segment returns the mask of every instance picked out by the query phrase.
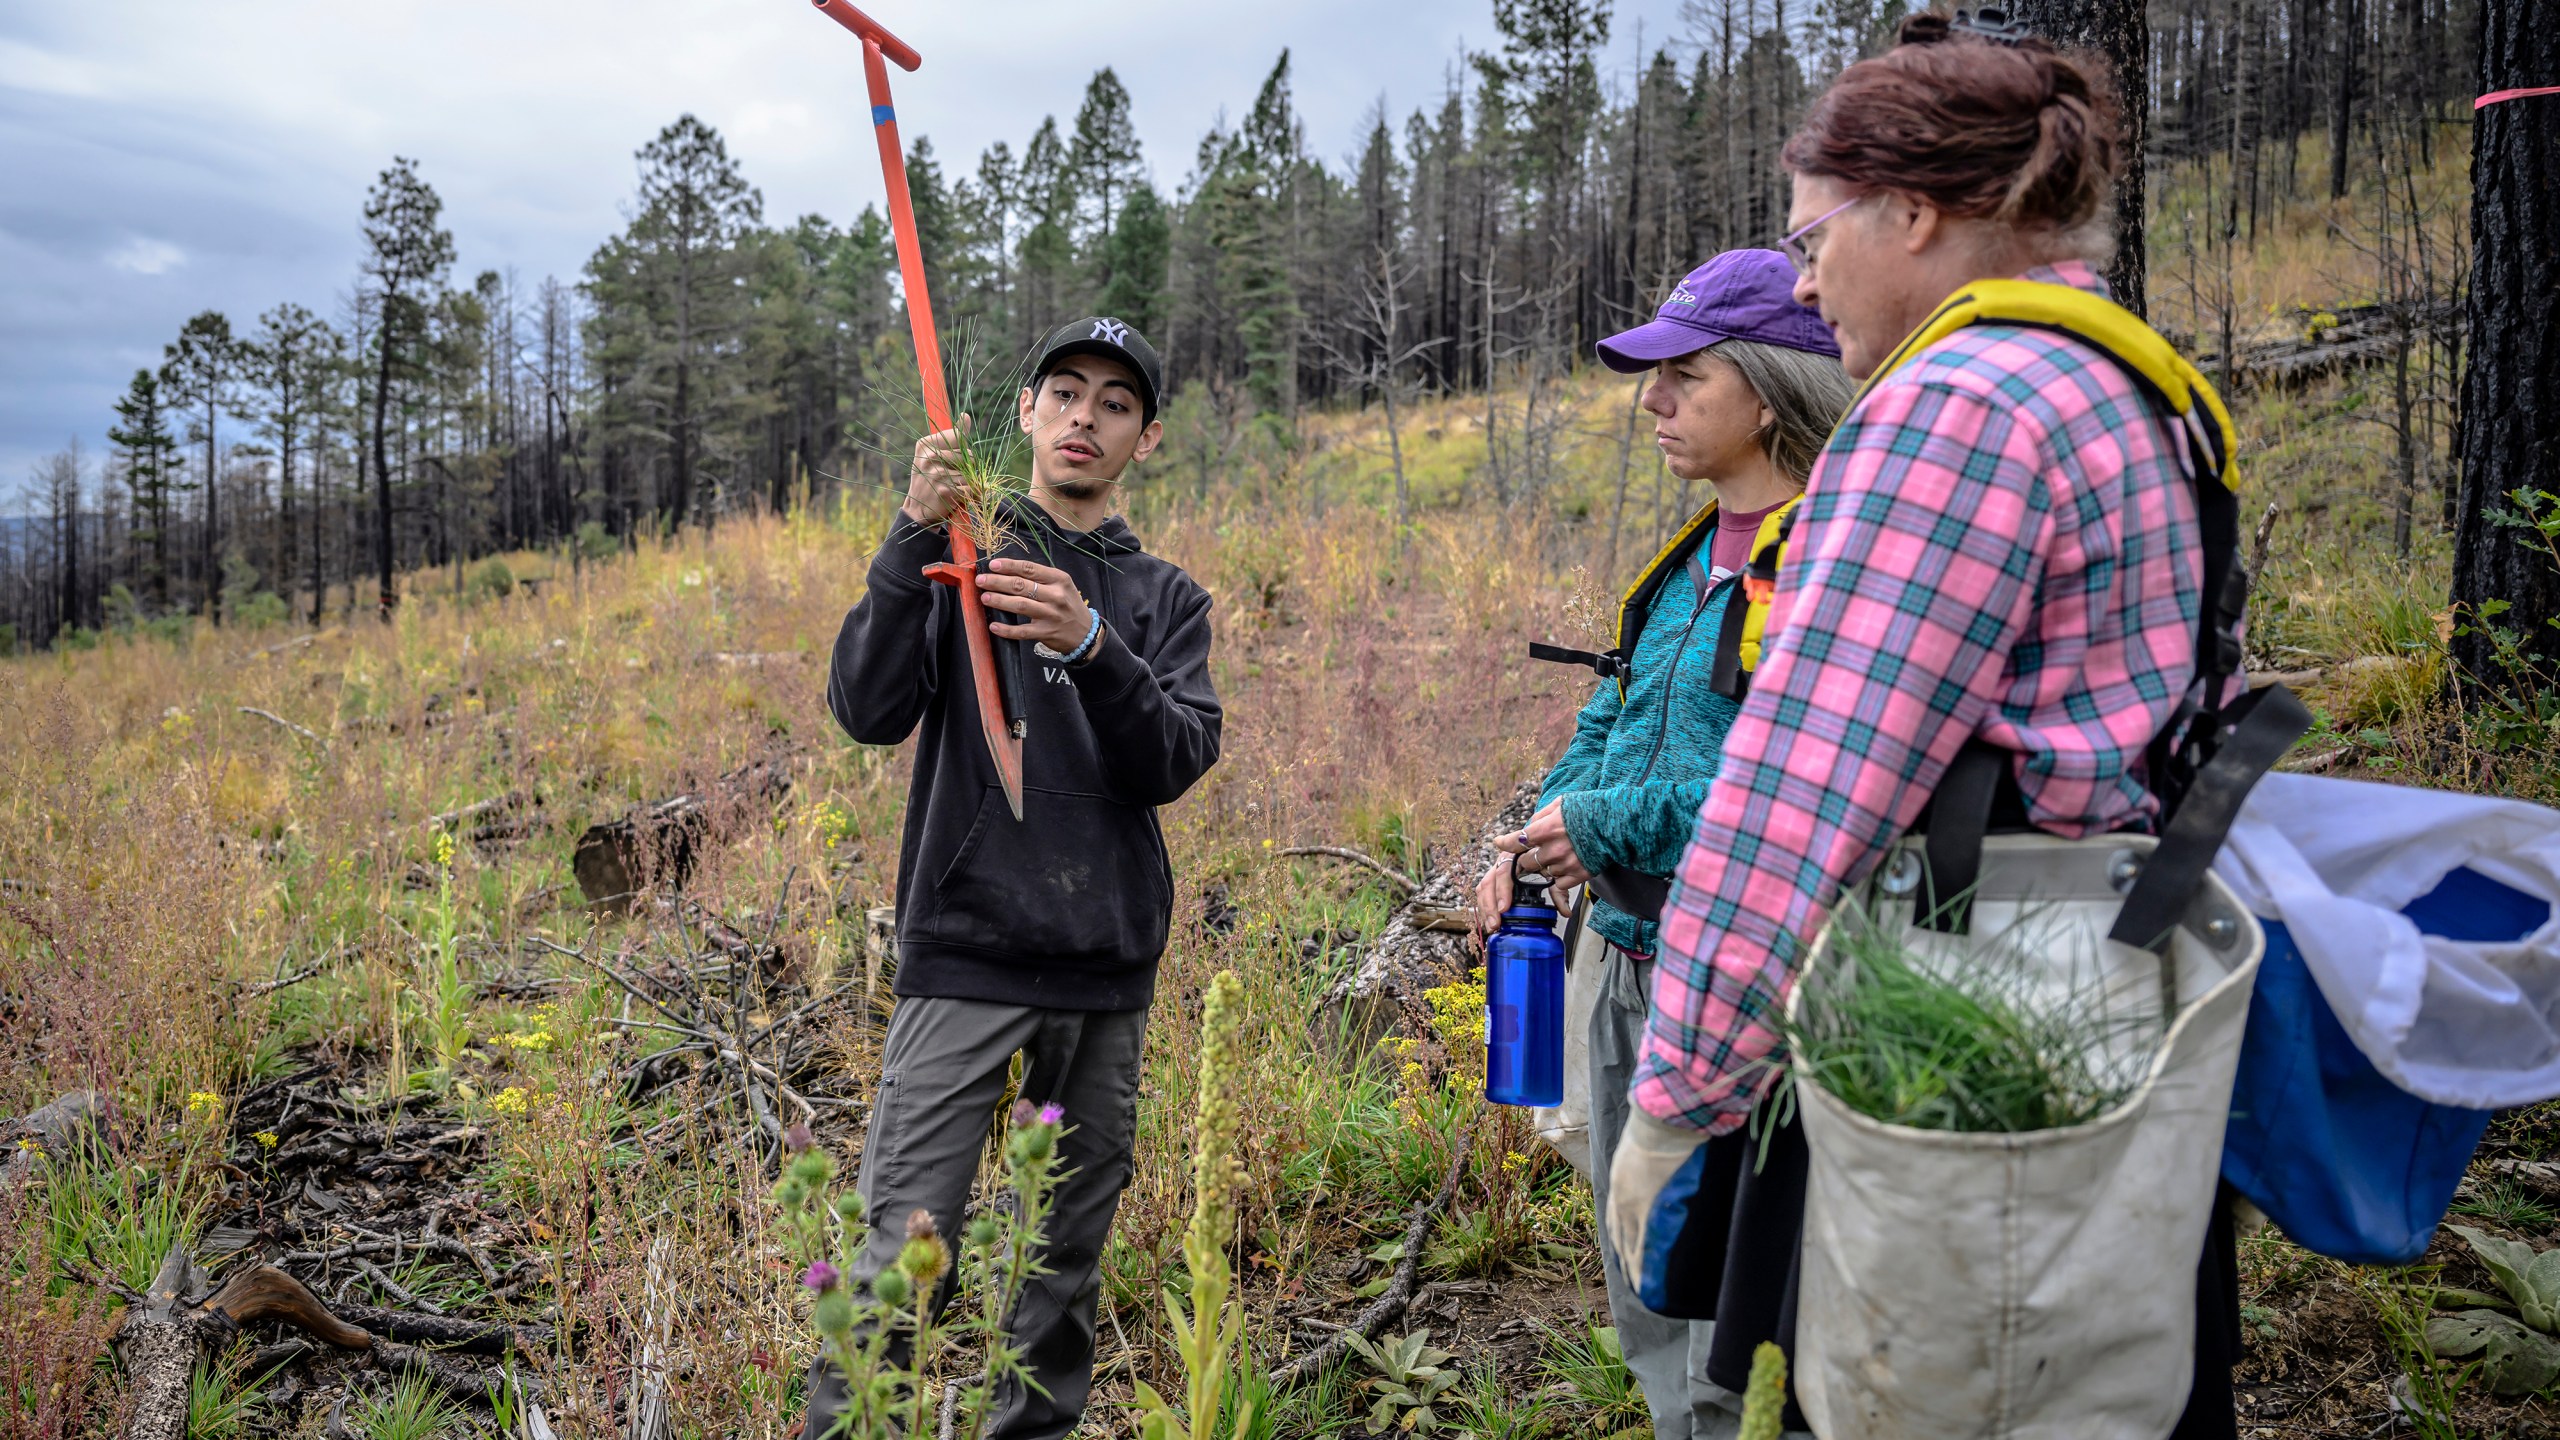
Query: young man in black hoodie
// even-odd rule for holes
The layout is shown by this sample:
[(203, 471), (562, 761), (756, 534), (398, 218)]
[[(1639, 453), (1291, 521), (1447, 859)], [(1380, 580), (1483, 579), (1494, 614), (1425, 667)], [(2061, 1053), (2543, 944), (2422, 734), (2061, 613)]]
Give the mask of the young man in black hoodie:
[[(1074, 1429), (1090, 1391), (1100, 1254), (1131, 1166), (1142, 1037), (1171, 912), (1172, 876), (1154, 809), (1180, 797), (1218, 758), (1222, 713), (1209, 676), (1211, 597), (1176, 565), (1150, 554), (1111, 508), (1121, 472), (1158, 445), (1161, 366), (1151, 345), (1124, 321), (1097, 316), (1062, 327), (1044, 345), (1017, 406), (1032, 447), (1030, 501), (1007, 515), (1015, 537), (977, 580), (996, 637), (1036, 648), (1026, 660), (1023, 819), (1013, 818), (982, 736), (956, 594), (921, 573), (949, 556), (943, 525), (959, 492), (946, 456), (960, 436), (948, 431), (918, 443), (909, 493), (836, 643), (827, 693), (834, 716), (855, 741), (894, 745), (922, 726), (899, 860), (897, 996), (858, 1184), (872, 1234), (851, 1281), (863, 1290), (893, 1259), (917, 1210), (954, 1238), (1013, 1056), (1023, 1056), (1022, 1100), (1064, 1110), (1060, 1184), (1042, 1258), (1051, 1272), (1030, 1282), (1007, 1327), (1039, 1384), (1001, 1395), (991, 1440), (1055, 1440)], [(822, 1436), (842, 1406), (841, 1380), (823, 1367), (813, 1378), (805, 1437)]]

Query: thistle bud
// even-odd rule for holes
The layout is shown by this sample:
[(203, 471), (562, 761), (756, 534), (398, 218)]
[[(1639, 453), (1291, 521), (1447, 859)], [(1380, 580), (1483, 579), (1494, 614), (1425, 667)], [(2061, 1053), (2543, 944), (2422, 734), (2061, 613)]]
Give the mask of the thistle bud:
[(1000, 1227), (992, 1216), (982, 1215), (972, 1221), (967, 1232), (968, 1241), (974, 1248), (985, 1249), (993, 1247), (1000, 1238)]
[(805, 1123), (796, 1123), (784, 1131), (783, 1140), (786, 1150), (795, 1154), (808, 1150), (815, 1144), (815, 1137), (810, 1127)]
[(882, 1303), (894, 1308), (905, 1304), (911, 1293), (911, 1286), (907, 1277), (901, 1270), (893, 1268), (882, 1271), (873, 1281), (873, 1292)]
[(812, 1308), (812, 1322), (822, 1333), (839, 1334), (851, 1328), (854, 1322), (855, 1312), (853, 1301), (843, 1288), (839, 1287), (820, 1294)]
[(929, 1232), (906, 1243), (898, 1256), (898, 1268), (919, 1285), (926, 1285), (938, 1280), (948, 1264), (948, 1251), (942, 1239)]
[(833, 1176), (834, 1168), (831, 1157), (822, 1149), (802, 1148), (789, 1163), (788, 1174), (813, 1190), (823, 1188)]

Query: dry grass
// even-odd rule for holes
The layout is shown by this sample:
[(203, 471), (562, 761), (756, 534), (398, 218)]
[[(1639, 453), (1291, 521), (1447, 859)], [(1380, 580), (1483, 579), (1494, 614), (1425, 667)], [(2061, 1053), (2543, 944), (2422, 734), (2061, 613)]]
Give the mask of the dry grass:
[[(810, 984), (862, 984), (864, 911), (893, 895), (906, 755), (844, 743), (822, 706), (827, 648), (895, 501), (862, 493), (831, 514), (739, 521), (598, 566), (543, 554), (506, 557), (531, 592), (467, 603), (430, 584), (389, 626), (111, 639), (97, 650), (0, 662), (0, 1113), (82, 1086), (114, 1096), (118, 1189), (0, 1209), (0, 1381), (19, 1402), (0, 1435), (80, 1435), (110, 1424), (112, 1401), (89, 1367), (107, 1319), (56, 1275), (67, 1213), (211, 1213), (242, 1183), (189, 1157), (212, 1145), (254, 1177), (259, 1143), (185, 1107), (309, 1064), (489, 1127), (486, 1163), (452, 1182), (541, 1276), (516, 1304), (586, 1328), (580, 1351), (541, 1362), (566, 1389), (553, 1418), (566, 1435), (614, 1429), (641, 1340), (664, 1325), (676, 1360), (668, 1394), (677, 1434), (780, 1436), (791, 1422), (807, 1333), (761, 1174), (687, 1085), (632, 1108), (606, 1079), (650, 1043), (617, 1028), (622, 998), (578, 965), (529, 954), (531, 936), (604, 954), (650, 954), (665, 926), (578, 910), (568, 857), (578, 829), (765, 755), (788, 757), (789, 797), (706, 852), (687, 893), (742, 928), (772, 926)], [(1535, 503), (1503, 510), (1477, 492), (1486, 451), (1483, 400), (1417, 403), (1402, 430), (1414, 518), (1399, 531), (1378, 412), (1311, 420), (1296, 448), (1243, 449), (1205, 491), (1171, 468), (1132, 492), (1140, 530), (1217, 594), (1217, 682), (1229, 710), (1223, 763), (1164, 818), (1179, 883), (1175, 935), (1153, 1021), (1136, 1169), (1106, 1261), (1100, 1434), (1126, 1424), (1131, 1381), (1174, 1382), (1155, 1295), (1180, 1276), (1200, 990), (1222, 968), (1247, 982), (1240, 1263), (1257, 1351), (1267, 1360), (1296, 1344), (1282, 1310), (1354, 1290), (1476, 1104), (1427, 1066), (1344, 1052), (1313, 1024), (1317, 999), (1389, 913), (1390, 895), (1360, 869), (1274, 859), (1289, 844), (1352, 844), (1411, 871), (1438, 869), (1497, 802), (1559, 750), (1585, 686), (1522, 657), (1528, 637), (1590, 637), (1618, 581), (1702, 492), (1664, 476), (1620, 378), (1582, 376), (1551, 401), (1564, 417)], [(2390, 558), (2388, 461), (2365, 392), (2343, 382), (2241, 403), (2255, 492), (2285, 503), (2252, 628), (2258, 666), (2302, 670), (2325, 725), (2311, 747), (2336, 771), (2548, 796), (2552, 758), (2474, 743), (2440, 702), (2446, 553), (2429, 533), (2406, 568)], [(1477, 1130), (1478, 1168), (1434, 1247), (1448, 1271), (1504, 1278), (1435, 1335), (1506, 1363), (1467, 1387), (1481, 1428), (1568, 1434), (1627, 1397), (1572, 1316), (1592, 1303), (1588, 1197), (1514, 1122)], [(2301, 1307), (2364, 1368), (2385, 1352), (2371, 1308), (2277, 1252), (2260, 1251), (2252, 1304)], [(859, 1102), (875, 1077), (881, 1009), (856, 1006), (827, 1036), (839, 1095)], [(1275, 1436), (1339, 1433), (1365, 1405), (1339, 1376), (1267, 1410)], [(2338, 253), (2302, 239), (2251, 296), (2284, 305)], [(430, 819), (499, 796), (518, 796), (522, 831)], [(677, 1143), (644, 1164), (627, 1135), (667, 1116)], [(860, 1125), (844, 1110), (820, 1129), (850, 1166)], [(475, 1304), (472, 1283), (412, 1269), (409, 1282)], [(317, 965), (315, 978), (262, 995), (255, 983)], [(1570, 1343), (1503, 1321), (1553, 1318)]]

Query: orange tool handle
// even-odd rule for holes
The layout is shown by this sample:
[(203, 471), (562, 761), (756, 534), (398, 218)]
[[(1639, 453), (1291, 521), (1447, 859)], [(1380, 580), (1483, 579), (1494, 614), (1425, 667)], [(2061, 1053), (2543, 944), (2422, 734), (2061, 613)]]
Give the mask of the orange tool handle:
[[(817, 8), (863, 40), (864, 70), (928, 423), (933, 433), (952, 429), (953, 419), (885, 64), (891, 59), (910, 72), (918, 68), (921, 56), (844, 0), (814, 0)], [(981, 726), (1014, 818), (1023, 818), (1022, 732), (1006, 715), (986, 613), (976, 581), (978, 551), (959, 516), (947, 528), (952, 560), (925, 567), (926, 576), (953, 587), (959, 600)]]
[[(920, 55), (858, 9), (842, 0), (812, 0), (816, 8), (865, 41), (878, 45), (888, 60), (911, 73), (920, 68)], [(875, 103), (883, 103), (879, 98), (882, 92), (875, 87)]]

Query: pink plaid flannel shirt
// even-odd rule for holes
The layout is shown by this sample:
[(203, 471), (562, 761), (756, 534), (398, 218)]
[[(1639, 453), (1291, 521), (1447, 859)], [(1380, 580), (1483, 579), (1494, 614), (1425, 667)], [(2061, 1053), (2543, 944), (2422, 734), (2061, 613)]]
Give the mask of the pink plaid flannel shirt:
[[(1652, 1117), (1718, 1134), (1739, 1126), (1772, 1078), (1778, 1016), (1796, 965), (1843, 888), (1861, 882), (1920, 813), (1958, 749), (1975, 734), (2012, 753), (2031, 819), (2043, 830), (2069, 838), (2144, 825), (2158, 810), (2140, 775), (2145, 747), (2191, 684), (2201, 584), (2197, 510), (2175, 435), (2121, 368), (2085, 344), (2048, 330), (1972, 326), (1917, 354), (1856, 404), (1819, 456), (1779, 584), (1784, 621), (1733, 727), (1664, 912), (1648, 1029), (1631, 1096)], [(2076, 261), (2022, 277), (2106, 293), (2092, 269)]]

